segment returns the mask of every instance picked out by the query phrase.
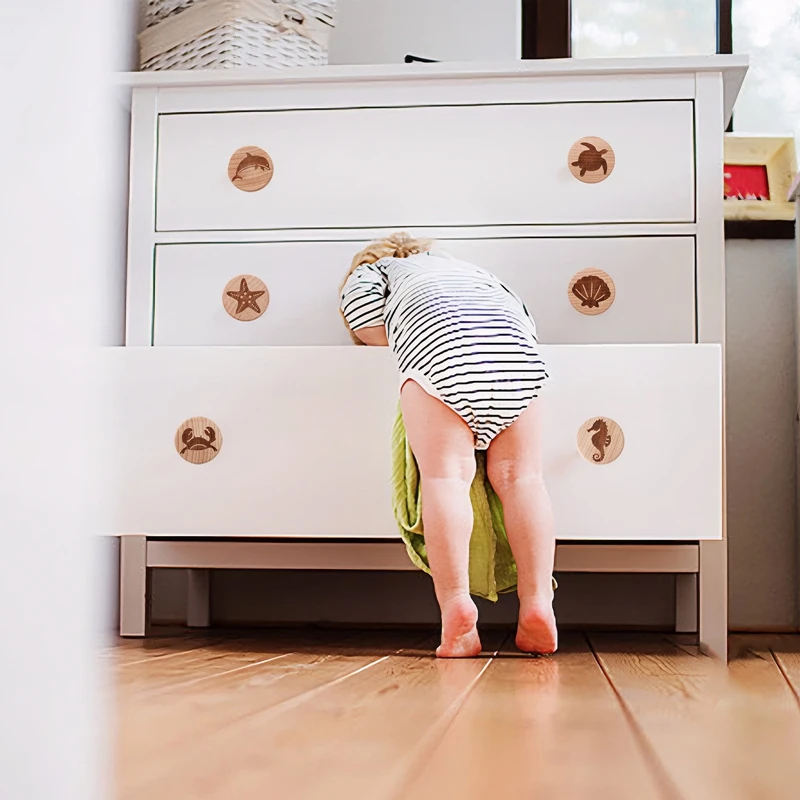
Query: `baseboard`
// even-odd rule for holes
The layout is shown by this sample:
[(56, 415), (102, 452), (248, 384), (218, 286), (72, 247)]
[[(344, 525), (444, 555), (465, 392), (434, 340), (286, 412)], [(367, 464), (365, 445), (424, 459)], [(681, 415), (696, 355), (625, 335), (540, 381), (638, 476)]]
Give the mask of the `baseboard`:
[(786, 625), (765, 625), (763, 626), (729, 626), (729, 633), (734, 634), (796, 634), (800, 633), (800, 629), (796, 626)]
[[(369, 631), (392, 630), (432, 630), (438, 626), (425, 623), (379, 623), (337, 622), (270, 622), (258, 623), (250, 621), (228, 621), (223, 625), (215, 625), (206, 630), (216, 633), (232, 633), (238, 631), (254, 631), (274, 629), (295, 629), (362, 630)], [(594, 624), (590, 625), (570, 624), (559, 625), (561, 631), (577, 631), (615, 633), (674, 633), (674, 628), (667, 626), (611, 624)], [(766, 625), (764, 626), (731, 626), (729, 630), (730, 634), (800, 634), (800, 627), (788, 625)], [(155, 633), (162, 635), (168, 630), (178, 634), (188, 632), (200, 632), (207, 629), (187, 628), (185, 620), (175, 619), (160, 619), (151, 623)], [(511, 630), (514, 624), (488, 623), (479, 625), (483, 630)]]
[[(348, 622), (268, 622), (260, 623), (249, 621), (229, 621), (222, 625), (213, 625), (207, 629), (187, 628), (184, 621), (160, 620), (151, 624), (154, 630), (160, 632), (164, 629), (199, 632), (206, 630), (213, 634), (276, 630), (315, 630), (357, 630), (370, 631), (403, 630), (413, 631), (438, 630), (438, 625), (423, 623), (370, 623)], [(605, 625), (595, 624), (591, 625), (565, 624), (558, 627), (562, 631), (576, 631), (612, 633), (674, 633), (674, 628), (669, 626), (609, 624)], [(478, 623), (481, 630), (513, 630), (515, 626), (511, 623)]]

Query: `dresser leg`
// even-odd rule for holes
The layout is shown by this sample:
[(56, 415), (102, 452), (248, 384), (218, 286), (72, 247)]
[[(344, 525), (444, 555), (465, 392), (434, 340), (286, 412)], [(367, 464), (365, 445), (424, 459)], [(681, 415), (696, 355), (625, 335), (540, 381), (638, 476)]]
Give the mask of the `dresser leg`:
[(187, 627), (203, 628), (210, 626), (210, 569), (188, 569), (187, 609)]
[(702, 651), (727, 662), (728, 614), (727, 585), (727, 541), (721, 540), (700, 542), (699, 601), (699, 643)]
[(150, 570), (147, 566), (147, 536), (122, 536), (120, 544), (120, 592), (119, 599), (120, 621), (120, 635), (124, 637), (145, 637), (149, 631), (150, 587)]
[(676, 633), (696, 633), (698, 629), (698, 573), (679, 573), (675, 577), (676, 611)]

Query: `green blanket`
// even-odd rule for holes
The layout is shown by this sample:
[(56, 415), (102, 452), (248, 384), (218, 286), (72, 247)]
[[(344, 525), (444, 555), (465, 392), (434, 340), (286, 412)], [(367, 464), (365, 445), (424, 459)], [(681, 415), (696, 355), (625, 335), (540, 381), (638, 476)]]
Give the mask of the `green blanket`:
[[(476, 451), (477, 472), (470, 491), (474, 520), (470, 543), (469, 577), (471, 594), (496, 602), (499, 594), (515, 590), (517, 585), (517, 571), (505, 529), (501, 502), (489, 483), (486, 472), (486, 451)], [(408, 443), (401, 411), (399, 407), (392, 433), (392, 471), (394, 512), (411, 561), (420, 569), (430, 574), (423, 532), (420, 477), (416, 461)]]

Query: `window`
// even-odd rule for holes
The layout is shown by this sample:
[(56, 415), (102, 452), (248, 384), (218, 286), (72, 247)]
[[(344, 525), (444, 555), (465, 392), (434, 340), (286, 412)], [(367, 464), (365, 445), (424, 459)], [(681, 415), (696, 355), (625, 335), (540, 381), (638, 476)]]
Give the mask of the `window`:
[(735, 129), (752, 133), (794, 133), (800, 150), (800, 0), (733, 0), (733, 43), (735, 52), (749, 54), (751, 66), (735, 108)]
[(717, 52), (717, 12), (715, 0), (572, 0), (572, 56), (577, 57), (641, 57), (689, 55), (710, 55)]

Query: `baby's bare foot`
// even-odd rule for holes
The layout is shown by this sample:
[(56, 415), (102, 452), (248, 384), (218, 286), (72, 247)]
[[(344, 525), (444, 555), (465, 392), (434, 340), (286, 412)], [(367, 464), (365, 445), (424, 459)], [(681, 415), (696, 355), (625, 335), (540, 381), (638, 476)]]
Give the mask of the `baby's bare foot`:
[(524, 652), (539, 654), (551, 654), (557, 650), (557, 627), (551, 599), (546, 598), (521, 605), (516, 640), (517, 647)]
[(476, 657), (483, 648), (476, 628), (478, 615), (477, 607), (468, 594), (452, 598), (441, 607), (442, 619), (442, 631), (441, 644), (436, 651), (437, 657), (443, 658)]

